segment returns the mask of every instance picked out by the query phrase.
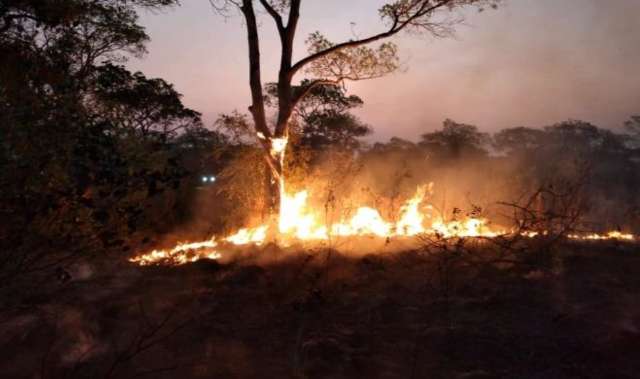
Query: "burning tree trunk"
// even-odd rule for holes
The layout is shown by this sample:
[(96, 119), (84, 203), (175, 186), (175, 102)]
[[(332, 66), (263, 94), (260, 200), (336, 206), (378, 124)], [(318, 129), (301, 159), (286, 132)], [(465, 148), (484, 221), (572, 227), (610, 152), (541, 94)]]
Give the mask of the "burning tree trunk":
[[(280, 205), (284, 191), (284, 185), (285, 181), (284, 172), (284, 162), (287, 145), (287, 138), (283, 137), (281, 138), (272, 138), (269, 142), (270, 147), (266, 152), (265, 157), (270, 175), (267, 176), (267, 204), (270, 211), (271, 215), (278, 215), (280, 211)], [(262, 135), (260, 133), (258, 138), (263, 139)]]

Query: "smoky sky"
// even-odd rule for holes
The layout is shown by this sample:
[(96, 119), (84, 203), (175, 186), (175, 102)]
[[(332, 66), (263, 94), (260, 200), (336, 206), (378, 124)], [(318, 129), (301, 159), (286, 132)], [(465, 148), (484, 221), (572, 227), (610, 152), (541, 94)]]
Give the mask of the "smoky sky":
[[(477, 125), (483, 130), (492, 131), (515, 126), (539, 127), (570, 119), (581, 119), (612, 129), (620, 128), (629, 117), (640, 112), (640, 0), (507, 0), (500, 9), (481, 12), (471, 9), (465, 12), (465, 23), (458, 26), (455, 38), (438, 39), (405, 34), (393, 39), (401, 48), (402, 70), (385, 78), (347, 84), (349, 92), (361, 96), (366, 104), (357, 114), (376, 131), (372, 139), (381, 140), (394, 136), (412, 139), (423, 133), (437, 129), (445, 118)], [(158, 14), (143, 14), (142, 21), (152, 38), (147, 55), (141, 59), (132, 59), (128, 64), (131, 69), (141, 70), (148, 76), (161, 77), (175, 84), (187, 105), (203, 113), (208, 124), (212, 123), (219, 113), (246, 109), (249, 103), (247, 43), (241, 17), (221, 17), (213, 12), (207, 0), (184, 0), (181, 7)], [(305, 52), (304, 40), (309, 33), (319, 30), (335, 41), (366, 35), (383, 29), (376, 11), (384, 0), (306, 0), (303, 4), (301, 24), (296, 46), (296, 57), (301, 58)], [(277, 76), (278, 45), (274, 28), (267, 17), (262, 17), (260, 30), (262, 37), (264, 81), (273, 81)]]

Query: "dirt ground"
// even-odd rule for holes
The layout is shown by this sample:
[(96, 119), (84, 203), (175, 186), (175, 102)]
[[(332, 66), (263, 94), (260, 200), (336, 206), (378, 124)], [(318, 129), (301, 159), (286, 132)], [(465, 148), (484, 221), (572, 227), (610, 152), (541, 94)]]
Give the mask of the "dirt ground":
[(71, 280), (50, 279), (45, 291), (27, 291), (11, 294), (0, 317), (0, 378), (459, 378), (640, 378), (640, 247), (613, 243), (563, 245), (554, 254), (554, 263), (548, 270), (529, 266), (457, 267), (445, 273), (446, 268), (418, 251), (351, 258), (329, 251), (283, 253), (269, 246), (226, 264), (208, 261), (179, 267), (137, 267), (114, 259), (70, 266)]

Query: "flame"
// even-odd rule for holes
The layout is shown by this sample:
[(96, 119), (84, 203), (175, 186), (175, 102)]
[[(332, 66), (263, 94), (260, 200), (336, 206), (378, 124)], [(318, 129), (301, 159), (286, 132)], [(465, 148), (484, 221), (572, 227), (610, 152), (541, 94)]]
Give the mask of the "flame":
[(266, 239), (268, 227), (264, 226), (253, 229), (242, 229), (235, 234), (226, 238), (225, 241), (239, 246), (253, 244), (258, 245), (262, 245)]
[(271, 152), (273, 156), (279, 156), (283, 155), (286, 149), (288, 143), (288, 139), (284, 137), (282, 138), (272, 138), (271, 141)]
[(423, 223), (425, 216), (420, 212), (419, 207), (426, 195), (427, 190), (432, 193), (433, 183), (431, 183), (427, 186), (420, 186), (417, 191), (414, 197), (408, 200), (401, 208), (402, 213), (399, 221), (396, 226), (397, 235), (410, 236), (414, 236), (425, 232), (423, 225)]
[[(278, 138), (270, 138), (269, 142), (271, 146), (270, 152), (273, 157), (278, 157), (282, 159), (284, 158), (284, 154), (286, 150), (288, 143), (288, 138), (284, 137)], [(256, 133), (258, 139), (264, 140), (268, 140), (264, 133), (260, 132)]]
[(293, 236), (302, 240), (315, 239), (326, 236), (326, 229), (322, 230), (316, 229), (316, 221), (314, 216), (308, 212), (307, 207), (308, 191), (303, 191), (299, 192), (292, 196), (287, 195), (284, 189), (284, 183), (281, 183), (281, 201), (279, 223), (279, 230), (281, 234)]
[(154, 250), (149, 253), (140, 255), (129, 260), (142, 266), (151, 265), (164, 262), (169, 262), (180, 265), (197, 261), (203, 259), (218, 259), (222, 256), (215, 250), (218, 245), (214, 238), (208, 241), (192, 243), (180, 243), (171, 250)]
[[(290, 241), (312, 241), (320, 242), (327, 241), (333, 236), (343, 238), (355, 236), (368, 236), (384, 238), (407, 237), (422, 235), (431, 235), (446, 239), (455, 238), (492, 238), (516, 233), (493, 228), (487, 219), (476, 217), (469, 217), (459, 220), (447, 221), (434, 214), (432, 205), (424, 204), (427, 195), (432, 193), (433, 183), (418, 187), (414, 196), (406, 201), (400, 208), (399, 217), (396, 223), (386, 221), (377, 209), (364, 206), (356, 209), (351, 217), (345, 217), (338, 222), (331, 225), (324, 225), (321, 221), (320, 212), (310, 207), (308, 201), (310, 196), (308, 191), (301, 191), (291, 195), (286, 192), (284, 181), (281, 177), (281, 204), (277, 230), (280, 240), (286, 243)], [(263, 225), (255, 228), (244, 228), (229, 236), (219, 239), (214, 236), (208, 241), (192, 243), (181, 243), (169, 250), (157, 250), (134, 257), (129, 261), (141, 265), (166, 264), (180, 265), (203, 259), (219, 259), (225, 245), (242, 246), (259, 246), (264, 244), (270, 234), (270, 225)], [(615, 231), (604, 234), (571, 234), (566, 237), (575, 240), (609, 240), (636, 241), (635, 235)], [(519, 234), (528, 238), (534, 238), (547, 232), (524, 231)], [(280, 143), (273, 143), (274, 148), (286, 148), (286, 138)]]
[(384, 221), (378, 211), (372, 208), (366, 207), (360, 207), (356, 212), (352, 219), (348, 222), (335, 224), (332, 229), (334, 234), (341, 237), (344, 237), (360, 235), (372, 235), (380, 237), (390, 237), (391, 235), (392, 225)]
[(613, 231), (606, 234), (599, 234), (595, 233), (583, 235), (573, 234), (568, 235), (569, 240), (570, 239), (588, 241), (604, 241), (608, 240), (631, 241), (635, 241), (637, 237), (632, 234), (627, 234), (617, 231)]
[(445, 238), (462, 237), (495, 237), (506, 234), (504, 231), (492, 231), (488, 225), (487, 219), (470, 218), (463, 221), (454, 221), (446, 223), (442, 221), (435, 222), (432, 226), (433, 230), (439, 235)]

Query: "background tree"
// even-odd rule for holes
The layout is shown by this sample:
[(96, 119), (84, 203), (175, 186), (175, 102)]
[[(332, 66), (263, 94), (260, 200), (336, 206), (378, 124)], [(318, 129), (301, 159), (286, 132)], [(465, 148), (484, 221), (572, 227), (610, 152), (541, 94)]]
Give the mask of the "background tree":
[(640, 155), (640, 116), (632, 116), (625, 124), (625, 129), (630, 133), (632, 141), (631, 142), (635, 150), (636, 155)]
[(150, 79), (140, 72), (131, 73), (123, 67), (108, 63), (96, 68), (95, 79), (93, 86), (93, 92), (95, 99), (96, 112), (101, 116), (117, 124), (118, 129), (130, 133), (136, 133), (145, 138), (155, 135), (164, 139), (175, 136), (178, 132), (190, 128), (201, 127), (200, 113), (187, 108), (182, 104), (181, 95), (176, 92), (172, 85), (161, 79)]
[(490, 141), (490, 135), (480, 132), (476, 126), (458, 123), (452, 120), (448, 119), (444, 121), (442, 130), (429, 133), (423, 134), (421, 138), (420, 145), (441, 158), (450, 159), (459, 159), (463, 157), (470, 158), (476, 156), (484, 156), (487, 154), (486, 147)]
[(625, 123), (625, 127), (632, 133), (636, 135), (640, 135), (640, 115), (635, 115), (637, 116), (633, 116)]
[[(244, 17), (247, 30), (252, 103), (249, 109), (252, 115), (255, 129), (262, 144), (272, 177), (270, 203), (275, 210), (279, 205), (280, 186), (283, 178), (284, 149), (289, 137), (290, 120), (298, 104), (315, 88), (319, 86), (340, 84), (350, 80), (363, 80), (383, 76), (396, 70), (399, 64), (396, 45), (385, 40), (403, 31), (419, 32), (435, 36), (443, 36), (451, 33), (453, 26), (458, 19), (453, 12), (468, 6), (495, 6), (498, 1), (490, 0), (398, 0), (387, 3), (378, 10), (386, 30), (368, 37), (353, 39), (339, 43), (332, 42), (318, 32), (312, 34), (307, 38), (308, 56), (294, 62), (293, 56), (294, 44), (300, 18), (301, 0), (210, 0), (214, 8), (221, 12), (228, 12), (233, 8), (239, 9)], [(281, 44), (281, 55), (277, 86), (277, 112), (275, 126), (270, 129), (267, 119), (262, 79), (260, 39), (256, 10), (258, 4), (272, 19), (277, 29)], [(296, 75), (305, 71), (311, 78), (298, 87), (293, 84)], [(374, 48), (370, 45), (377, 42), (383, 42)]]
[(525, 127), (516, 127), (514, 128), (504, 129), (495, 134), (493, 138), (493, 144), (497, 151), (502, 152), (510, 156), (530, 153), (541, 147), (545, 142), (546, 135), (543, 130)]

